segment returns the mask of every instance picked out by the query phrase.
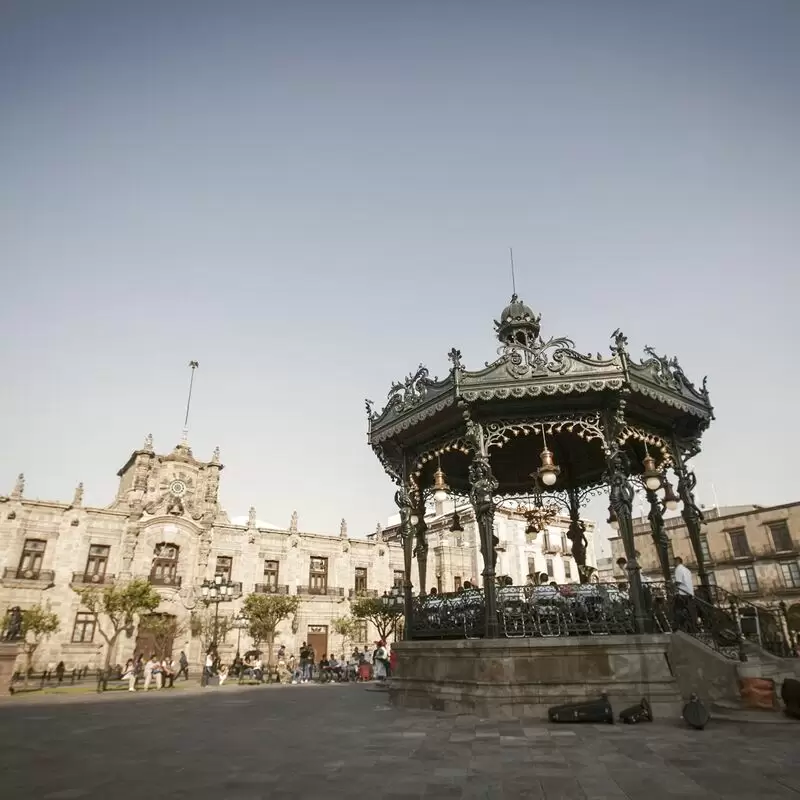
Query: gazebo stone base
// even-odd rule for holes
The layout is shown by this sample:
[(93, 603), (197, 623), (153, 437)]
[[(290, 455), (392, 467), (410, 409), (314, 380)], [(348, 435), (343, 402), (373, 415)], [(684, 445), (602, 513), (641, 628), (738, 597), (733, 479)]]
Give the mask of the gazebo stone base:
[(390, 701), (394, 706), (473, 714), (487, 718), (546, 717), (547, 709), (554, 705), (583, 701), (607, 694), (617, 717), (620, 711), (646, 697), (656, 719), (680, 718), (682, 697), (668, 659), (670, 635), (638, 635), (516, 639), (444, 641), (403, 641), (392, 645), (397, 657), (397, 667), (389, 686)]
[(0, 696), (11, 693), (11, 685), (15, 664), (18, 656), (21, 651), (20, 645), (14, 642), (12, 643), (0, 642)]

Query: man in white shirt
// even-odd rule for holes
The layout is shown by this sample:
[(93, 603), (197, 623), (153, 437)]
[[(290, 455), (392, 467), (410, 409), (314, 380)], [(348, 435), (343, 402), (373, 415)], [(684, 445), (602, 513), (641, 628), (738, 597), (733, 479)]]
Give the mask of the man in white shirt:
[(683, 563), (681, 557), (675, 557), (674, 579), (676, 586), (681, 594), (694, 596), (694, 586), (691, 572)]

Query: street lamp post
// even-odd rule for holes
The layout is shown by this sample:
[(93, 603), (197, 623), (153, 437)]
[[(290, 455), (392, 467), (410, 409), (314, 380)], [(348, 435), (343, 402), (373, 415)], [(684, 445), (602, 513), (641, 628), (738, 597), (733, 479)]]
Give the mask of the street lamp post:
[(211, 580), (207, 579), (202, 582), (201, 589), (202, 599), (206, 606), (214, 604), (215, 608), (213, 634), (212, 639), (211, 648), (216, 654), (218, 643), (219, 605), (222, 602), (228, 602), (234, 599), (234, 591), (236, 585), (227, 578), (221, 575), (217, 575)]

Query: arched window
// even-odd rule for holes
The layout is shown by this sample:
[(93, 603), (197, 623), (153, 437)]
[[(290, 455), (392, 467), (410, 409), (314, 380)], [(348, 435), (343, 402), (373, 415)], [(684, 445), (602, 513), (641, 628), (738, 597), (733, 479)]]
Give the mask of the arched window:
[(152, 567), (150, 577), (150, 581), (155, 585), (178, 585), (180, 581), (177, 574), (179, 554), (179, 546), (168, 543), (160, 543), (155, 547)]

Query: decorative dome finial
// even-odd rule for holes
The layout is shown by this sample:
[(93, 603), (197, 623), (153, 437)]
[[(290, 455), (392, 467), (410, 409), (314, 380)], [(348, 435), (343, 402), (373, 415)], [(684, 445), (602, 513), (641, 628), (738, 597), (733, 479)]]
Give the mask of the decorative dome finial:
[(513, 292), (509, 305), (504, 308), (499, 321), (495, 320), (494, 324), (498, 338), (505, 345), (512, 346), (517, 345), (530, 348), (534, 346), (539, 338), (541, 315), (536, 315), (524, 302), (520, 301), (516, 293)]

